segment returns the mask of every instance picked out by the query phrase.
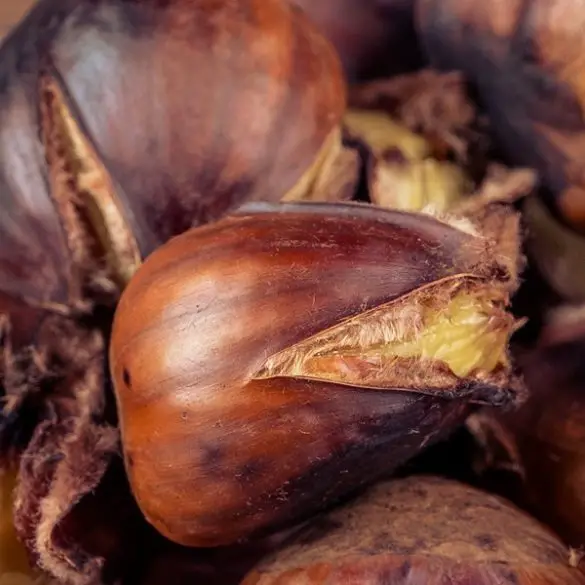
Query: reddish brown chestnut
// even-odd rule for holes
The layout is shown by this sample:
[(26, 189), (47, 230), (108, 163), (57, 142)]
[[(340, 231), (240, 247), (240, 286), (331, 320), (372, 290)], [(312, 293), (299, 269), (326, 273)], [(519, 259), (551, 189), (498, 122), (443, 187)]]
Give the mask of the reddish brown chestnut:
[[(2, 129), (8, 139), (0, 142), (3, 166), (0, 170), (0, 269), (2, 312), (11, 315), (21, 303), (66, 314), (83, 302), (84, 285), (110, 279), (125, 281), (139, 260), (166, 239), (192, 225), (216, 218), (245, 199), (278, 199), (286, 195), (308, 170), (335, 131), (344, 108), (344, 89), (338, 60), (331, 46), (300, 13), (279, 0), (219, 3), (200, 0), (145, 1), (138, 3), (130, 0), (64, 1), (57, 6), (50, 0), (40, 2), (1, 47)], [(24, 328), (34, 315), (14, 320), (13, 327)]]
[(585, 585), (585, 575), (571, 564), (571, 553), (554, 534), (529, 516), (502, 499), (460, 483), (430, 476), (415, 477), (379, 484), (357, 500), (317, 520), (302, 531), (285, 547), (267, 558), (243, 581), (241, 585), (388, 585), (557, 585)]
[(122, 288), (145, 256), (168, 238), (193, 225), (213, 220), (247, 199), (280, 199), (305, 187), (339, 142), (338, 124), (344, 108), (344, 86), (340, 63), (333, 48), (303, 14), (282, 0), (237, 0), (225, 3), (207, 0), (41, 0), (0, 46), (0, 414), (0, 457), (8, 450), (26, 451), (19, 472), (15, 516), (19, 534), (40, 564), (63, 582), (96, 582), (101, 563), (84, 555), (62, 550), (71, 543), (61, 535), (57, 544), (53, 532), (84, 493), (96, 487), (117, 445), (114, 410), (108, 413), (105, 353), (113, 309)]
[(461, 422), (473, 403), (504, 404), (514, 399), (516, 386), (506, 348), (508, 339), (516, 324), (506, 308), (516, 281), (518, 234), (517, 216), (498, 206), (495, 220), (501, 239), (479, 233), (470, 220), (441, 221), (429, 216), (389, 211), (364, 204), (307, 204), (255, 205), (216, 223), (186, 232), (155, 251), (133, 277), (122, 297), (115, 316), (110, 353), (126, 465), (132, 489), (146, 518), (168, 538), (188, 546), (222, 545), (303, 518), (392, 469)]

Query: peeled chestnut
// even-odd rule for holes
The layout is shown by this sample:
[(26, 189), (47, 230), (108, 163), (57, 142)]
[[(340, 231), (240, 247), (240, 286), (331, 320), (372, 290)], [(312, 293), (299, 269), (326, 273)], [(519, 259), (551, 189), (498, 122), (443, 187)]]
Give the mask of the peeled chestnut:
[(247, 206), (219, 222), (191, 230), (162, 246), (149, 257), (125, 289), (115, 315), (110, 348), (110, 366), (116, 394), (125, 462), (133, 492), (146, 518), (167, 537), (184, 545), (205, 546), (225, 544), (303, 519), (395, 467), (460, 423), (475, 403), (501, 405), (515, 401), (520, 389), (507, 353), (508, 338), (517, 325), (506, 309), (515, 281), (518, 217), (502, 207), (494, 219), (502, 241), (463, 219), (448, 221), (357, 204), (293, 204)]
[(585, 7), (581, 0), (489, 0), (478, 2), (474, 0), (419, 0), (417, 7), (417, 25), (423, 46), (432, 64), (445, 69), (461, 70), (477, 91), (479, 99), (486, 110), (499, 147), (514, 164), (530, 166), (538, 170), (552, 194), (551, 206), (562, 219), (574, 228), (585, 231), (585, 175), (582, 168), (585, 155), (585, 125), (584, 120), (585, 92), (581, 62), (585, 46), (582, 31), (585, 24)]
[(500, 498), (457, 482), (430, 476), (414, 476), (406, 479), (379, 484), (355, 501), (316, 520), (292, 539), (287, 546), (266, 558), (243, 580), (242, 585), (331, 585), (335, 584), (370, 585), (545, 585), (585, 585), (585, 575), (570, 563), (570, 552), (555, 535), (535, 520)]

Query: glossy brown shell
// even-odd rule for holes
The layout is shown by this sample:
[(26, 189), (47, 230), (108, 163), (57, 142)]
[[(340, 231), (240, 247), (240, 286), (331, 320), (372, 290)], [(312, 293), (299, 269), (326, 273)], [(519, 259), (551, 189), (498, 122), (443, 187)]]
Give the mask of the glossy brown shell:
[(279, 199), (310, 165), (343, 112), (344, 92), (340, 65), (332, 47), (299, 11), (280, 0), (240, 0), (236, 2), (216, 2), (209, 0), (41, 0), (0, 46), (0, 290), (18, 300), (67, 305), (71, 260), (50, 192), (47, 167), (40, 138), (39, 77), (42, 71), (58, 82), (73, 107), (79, 125), (87, 133), (118, 187), (124, 215), (143, 255), (191, 225), (211, 220), (247, 199)]
[(317, 520), (279, 551), (269, 556), (243, 581), (242, 585), (450, 585), (584, 585), (585, 575), (568, 564), (569, 551), (554, 534), (527, 515), (500, 498), (459, 483), (435, 477), (414, 477), (380, 484), (357, 500)]
[(170, 539), (195, 546), (224, 544), (315, 512), (355, 488), (392, 469), (459, 423), (470, 407), (466, 398), (446, 400), (399, 388), (378, 390), (292, 377), (260, 379), (253, 377), (268, 356), (352, 317), (448, 276), (482, 272), (484, 248), (477, 238), (424, 215), (406, 214), (360, 205), (292, 204), (257, 208), (182, 234), (151, 255), (126, 288), (116, 312), (110, 349), (111, 371), (115, 386), (127, 468), (134, 493), (146, 517)]
[(476, 89), (481, 103), (485, 106), (499, 145), (514, 164), (536, 167), (554, 195), (554, 206), (563, 218), (573, 226), (585, 229), (585, 175), (582, 170), (585, 159), (585, 88), (581, 61), (585, 43), (582, 32), (585, 25), (585, 6), (581, 0), (420, 0), (417, 6), (419, 35), (433, 65), (449, 70), (461, 70)]

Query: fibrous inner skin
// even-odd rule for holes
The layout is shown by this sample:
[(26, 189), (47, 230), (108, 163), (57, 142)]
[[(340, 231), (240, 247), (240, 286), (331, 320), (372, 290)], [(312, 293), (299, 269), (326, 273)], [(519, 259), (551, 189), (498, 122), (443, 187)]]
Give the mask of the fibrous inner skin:
[(318, 379), (364, 387), (393, 388), (449, 388), (463, 380), (490, 383), (504, 382), (509, 373), (507, 349), (509, 337), (516, 327), (515, 319), (505, 309), (506, 300), (503, 292), (493, 286), (464, 283), (459, 280), (434, 285), (362, 315), (353, 318), (270, 357), (254, 378), (264, 378), (282, 376)]
[(43, 97), (41, 104), (44, 146), (51, 173), (51, 191), (60, 216), (74, 261), (77, 265), (93, 272), (95, 259), (102, 256), (108, 274), (120, 288), (124, 287), (140, 264), (141, 258), (137, 242), (125, 218), (122, 206), (112, 179), (94, 147), (77, 122), (58, 83), (50, 77), (43, 77)]

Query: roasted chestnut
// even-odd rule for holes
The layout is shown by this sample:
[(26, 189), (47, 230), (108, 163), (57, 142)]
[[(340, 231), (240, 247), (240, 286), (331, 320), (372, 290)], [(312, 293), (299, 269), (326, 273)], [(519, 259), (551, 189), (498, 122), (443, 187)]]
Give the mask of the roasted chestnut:
[(61, 0), (41, 0), (0, 46), (0, 308), (0, 457), (21, 458), (14, 516), (19, 534), (37, 562), (61, 581), (93, 579), (102, 566), (85, 555), (65, 553), (67, 538), (54, 539), (54, 530), (83, 495), (97, 486), (118, 444), (114, 409), (108, 409), (105, 351), (113, 310), (121, 290), (145, 257), (162, 242), (191, 226), (213, 220), (245, 200), (288, 198), (309, 184), (322, 163), (338, 148), (345, 93), (341, 67), (334, 49), (301, 12), (283, 0), (219, 2), (200, 0)]
[[(149, 0), (138, 3), (128, 0), (88, 2), (66, 0), (57, 6), (50, 0), (40, 2), (1, 47), (2, 108), (0, 114), (7, 139), (0, 147), (4, 163), (0, 172), (0, 268), (4, 313), (11, 315), (21, 303), (66, 314), (84, 301), (82, 289), (88, 279), (95, 283), (114, 277), (126, 278), (140, 256), (145, 256), (167, 238), (193, 225), (213, 219), (245, 199), (280, 199), (290, 191), (336, 134), (345, 101), (339, 62), (333, 50), (300, 13), (279, 0), (264, 1), (260, 15), (251, 0), (222, 4), (181, 0), (164, 3)], [(12, 327), (23, 328), (32, 317), (15, 319)], [(288, 140), (282, 144), (281, 133), (286, 127)]]
[(461, 483), (431, 476), (414, 476), (409, 478), (377, 485), (357, 500), (318, 519), (301, 531), (283, 548), (262, 561), (243, 581), (241, 585), (324, 585), (346, 583), (354, 585), (551, 585), (585, 585), (585, 574), (571, 564), (571, 552), (553, 533), (503, 499)]
[(536, 168), (552, 194), (549, 203), (558, 216), (575, 229), (585, 231), (585, 175), (582, 170), (585, 153), (585, 124), (584, 120), (585, 92), (582, 77), (581, 57), (585, 48), (582, 32), (585, 21), (585, 8), (581, 0), (489, 0), (478, 2), (474, 0), (419, 0), (417, 4), (417, 25), (423, 46), (433, 65), (444, 69), (461, 71), (477, 92), (479, 100), (486, 110), (499, 147), (512, 163)]
[(521, 391), (506, 350), (517, 321), (505, 309), (515, 288), (518, 265), (518, 219), (506, 206), (495, 206), (492, 221), (481, 221), (496, 231), (483, 233), (471, 220), (459, 218), (450, 221), (358, 204), (295, 203), (248, 206), (219, 222), (190, 230), (161, 247), (148, 258), (125, 289), (115, 315), (110, 348), (110, 365), (116, 393), (125, 461), (133, 493), (146, 518), (168, 538), (185, 545), (206, 546), (225, 544), (303, 519), (392, 469), (460, 423), (475, 403), (500, 405), (513, 402)]

